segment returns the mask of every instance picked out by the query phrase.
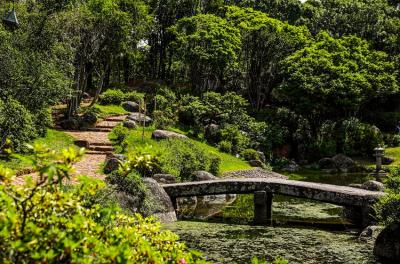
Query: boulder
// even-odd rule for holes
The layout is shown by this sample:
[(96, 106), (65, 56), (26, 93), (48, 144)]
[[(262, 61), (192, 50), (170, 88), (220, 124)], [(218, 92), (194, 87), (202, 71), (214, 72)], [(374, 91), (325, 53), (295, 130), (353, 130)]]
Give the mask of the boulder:
[(143, 181), (148, 188), (151, 195), (156, 205), (152, 214), (160, 221), (164, 223), (177, 221), (176, 213), (170, 198), (165, 191), (157, 181), (151, 178), (143, 178)]
[(135, 129), (137, 126), (136, 122), (131, 120), (126, 120), (123, 122), (123, 126), (130, 129)]
[(155, 130), (152, 134), (152, 138), (157, 140), (173, 138), (187, 139), (188, 137), (186, 136), (175, 132), (163, 130)]
[(318, 165), (321, 170), (336, 170), (336, 165), (335, 161), (331, 158), (323, 158), (319, 160)]
[(81, 126), (86, 127), (90, 126), (94, 126), (97, 122), (98, 120), (97, 115), (91, 112), (85, 112), (80, 118), (81, 122)]
[(75, 139), (74, 144), (77, 146), (81, 148), (86, 148), (87, 150), (90, 146), (90, 142), (87, 140), (76, 140)]
[(394, 158), (388, 157), (383, 157), (382, 160), (382, 165), (388, 165), (392, 164), (395, 160)]
[(115, 158), (110, 158), (106, 160), (104, 168), (104, 172), (105, 174), (109, 174), (119, 169), (121, 162), (121, 161)]
[(210, 124), (206, 126), (205, 125), (204, 132), (205, 130), (204, 136), (206, 140), (210, 143), (217, 143), (219, 140), (219, 134), (220, 126), (215, 124)]
[(172, 184), (177, 182), (175, 176), (170, 174), (156, 174), (151, 177), (159, 183), (166, 184)]
[(260, 151), (257, 151), (257, 153), (261, 162), (265, 163), (266, 161), (266, 157), (264, 153), (265, 152)]
[(250, 160), (248, 163), (251, 165), (249, 166), (256, 167), (260, 167), (260, 168), (264, 167), (264, 163), (262, 161), (258, 160)]
[(337, 154), (339, 155), (335, 155), (332, 159), (335, 163), (337, 168), (340, 172), (348, 172), (354, 170), (356, 166), (355, 162), (350, 158), (342, 154)]
[(63, 120), (60, 122), (60, 126), (64, 129), (69, 130), (78, 130), (80, 127), (80, 123), (78, 119), (74, 118), (68, 118), (70, 119)]
[(360, 233), (359, 238), (359, 239), (363, 241), (367, 241), (372, 239), (376, 239), (380, 232), (382, 231), (383, 227), (381, 226), (368, 226)]
[(400, 263), (400, 224), (394, 223), (384, 228), (382, 232), (378, 236), (375, 242), (374, 249), (374, 254), (381, 262), (386, 263)]
[(378, 191), (383, 192), (385, 188), (383, 183), (377, 181), (371, 180), (369, 180), (361, 185), (361, 188), (367, 190), (374, 191)]
[(140, 108), (139, 106), (140, 105), (135, 102), (129, 101), (124, 101), (126, 102), (122, 102), (121, 107), (122, 105), (123, 109), (129, 112), (138, 112)]
[(135, 112), (136, 113), (131, 113), (127, 118), (127, 120), (131, 120), (137, 123), (138, 124), (142, 125), (143, 123), (144, 122), (146, 126), (150, 125), (153, 121), (151, 118), (141, 113)]
[(300, 170), (300, 166), (294, 161), (292, 160), (288, 162), (290, 163), (281, 170), (285, 171), (290, 172), (295, 172), (299, 170)]
[(193, 181), (206, 181), (218, 179), (214, 175), (206, 171), (196, 171), (192, 173), (192, 177)]

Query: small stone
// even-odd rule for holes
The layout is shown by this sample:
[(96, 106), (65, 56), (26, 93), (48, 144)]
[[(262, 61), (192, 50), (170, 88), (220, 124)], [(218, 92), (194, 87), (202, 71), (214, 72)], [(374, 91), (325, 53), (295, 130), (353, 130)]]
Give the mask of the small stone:
[(219, 134), (220, 126), (216, 124), (210, 124), (206, 126), (205, 125), (204, 132), (205, 130), (204, 136), (206, 140), (210, 143), (217, 143), (219, 140)]
[(170, 174), (156, 174), (151, 177), (159, 183), (166, 184), (172, 184), (177, 182), (175, 176)]
[(138, 112), (140, 108), (139, 106), (140, 105), (135, 102), (129, 101), (125, 101), (124, 103), (123, 101), (121, 105), (124, 109), (125, 110), (129, 112)]
[(74, 144), (77, 146), (81, 148), (84, 148), (89, 149), (90, 145), (90, 142), (86, 140), (76, 140), (75, 139)]
[(123, 126), (130, 129), (135, 129), (137, 126), (136, 122), (131, 120), (126, 120), (123, 122)]
[(385, 188), (383, 183), (376, 181), (371, 180), (362, 184), (361, 187), (363, 189), (373, 191), (378, 191), (383, 192)]
[(192, 177), (193, 181), (206, 181), (218, 179), (214, 175), (206, 171), (196, 171), (192, 173)]
[(177, 133), (175, 132), (163, 130), (155, 130), (152, 134), (152, 138), (157, 140), (173, 138), (187, 139), (188, 137), (182, 134)]
[(124, 160), (125, 162), (127, 158), (126, 157), (124, 154), (118, 154), (110, 153), (112, 154), (108, 154), (106, 159), (115, 158), (123, 162)]
[(283, 171), (292, 172), (296, 172), (300, 170), (300, 167), (295, 161), (291, 160), (287, 166), (286, 166), (282, 169)]
[(105, 174), (109, 174), (119, 169), (121, 162), (119, 159), (112, 157), (107, 159), (104, 168), (104, 172)]
[(259, 160), (250, 160), (248, 163), (251, 165), (249, 166), (256, 167), (261, 167), (261, 169), (264, 165), (264, 163)]

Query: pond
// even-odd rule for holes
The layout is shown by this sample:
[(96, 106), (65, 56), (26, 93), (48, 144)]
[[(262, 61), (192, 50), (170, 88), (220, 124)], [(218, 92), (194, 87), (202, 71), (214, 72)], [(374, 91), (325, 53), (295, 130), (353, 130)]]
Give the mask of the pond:
[[(284, 257), (291, 263), (376, 263), (372, 253), (373, 247), (373, 241), (359, 241), (358, 236), (360, 231), (350, 224), (342, 215), (342, 207), (308, 200), (275, 195), (273, 206), (273, 226), (269, 227), (251, 226), (253, 215), (253, 195), (239, 195), (234, 203), (224, 208), (222, 212), (204, 221), (181, 221), (165, 226), (178, 234), (181, 238), (191, 248), (203, 252), (206, 259), (216, 263), (250, 263), (253, 256), (272, 262), (275, 257)], [(337, 175), (325, 174), (315, 171), (303, 171), (298, 173), (286, 174), (292, 179), (343, 185), (347, 185), (351, 183), (361, 183), (371, 178), (366, 174), (357, 174)]]

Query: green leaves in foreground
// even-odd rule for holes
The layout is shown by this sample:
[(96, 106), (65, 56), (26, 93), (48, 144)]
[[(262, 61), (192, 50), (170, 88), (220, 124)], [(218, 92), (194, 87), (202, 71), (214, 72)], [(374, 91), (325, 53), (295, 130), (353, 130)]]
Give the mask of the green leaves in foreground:
[[(86, 179), (76, 186), (66, 188), (61, 184), (69, 178), (73, 163), (81, 157), (82, 153), (71, 149), (57, 155), (43, 146), (35, 146), (31, 163), (38, 173), (29, 179), (24, 186), (16, 186), (11, 183), (13, 174), (10, 170), (0, 167), (0, 263), (7, 263), (160, 263), (204, 263), (196, 253), (189, 252), (183, 244), (178, 242), (178, 236), (169, 231), (161, 231), (160, 224), (151, 219), (144, 218), (139, 215), (129, 216), (112, 206), (100, 206), (96, 201), (95, 196), (104, 186), (103, 182)], [(103, 221), (102, 216), (106, 216), (108, 221)]]

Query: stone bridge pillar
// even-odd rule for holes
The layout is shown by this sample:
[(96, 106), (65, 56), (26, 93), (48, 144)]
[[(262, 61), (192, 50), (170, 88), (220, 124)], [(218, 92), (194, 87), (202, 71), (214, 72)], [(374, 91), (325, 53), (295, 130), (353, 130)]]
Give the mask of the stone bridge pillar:
[(272, 223), (272, 207), (273, 193), (268, 191), (258, 191), (254, 193), (254, 224), (257, 225), (271, 225)]

